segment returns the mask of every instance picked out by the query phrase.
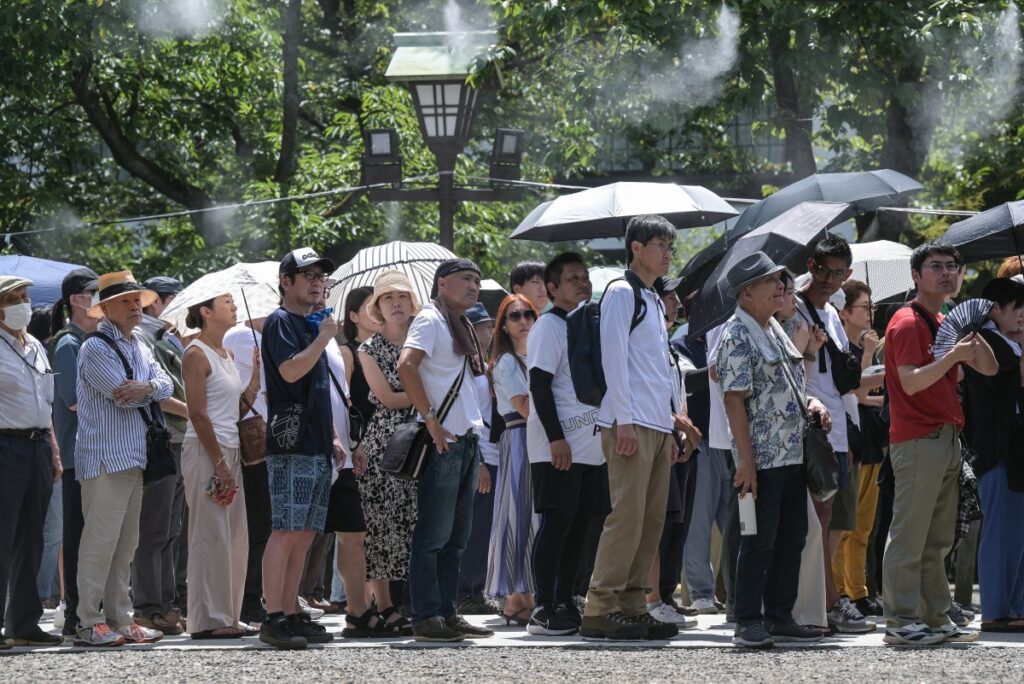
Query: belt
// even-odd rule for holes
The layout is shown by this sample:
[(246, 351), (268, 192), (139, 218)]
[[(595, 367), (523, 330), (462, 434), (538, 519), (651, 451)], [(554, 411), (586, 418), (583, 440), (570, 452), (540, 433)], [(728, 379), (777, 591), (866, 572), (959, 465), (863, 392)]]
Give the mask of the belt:
[(33, 441), (41, 441), (49, 439), (51, 432), (49, 428), (40, 428), (36, 429), (0, 429), (0, 436), (5, 436), (25, 439)]

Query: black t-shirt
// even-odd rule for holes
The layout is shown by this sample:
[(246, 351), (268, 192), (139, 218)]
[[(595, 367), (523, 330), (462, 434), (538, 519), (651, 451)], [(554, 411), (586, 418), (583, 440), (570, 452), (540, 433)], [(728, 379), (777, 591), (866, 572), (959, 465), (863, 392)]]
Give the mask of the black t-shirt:
[[(297, 403), (308, 406), (309, 416), (302, 439), (303, 453), (332, 455), (333, 427), (328, 368), (326, 355), (322, 354), (310, 372), (293, 384), (284, 381), (279, 370), (280, 365), (310, 346), (315, 337), (304, 317), (279, 308), (266, 319), (262, 335), (261, 353), (266, 383), (269, 415), (274, 415), (276, 405)], [(312, 381), (314, 388), (310, 400), (310, 385)], [(273, 454), (273, 449), (268, 438), (268, 448)]]

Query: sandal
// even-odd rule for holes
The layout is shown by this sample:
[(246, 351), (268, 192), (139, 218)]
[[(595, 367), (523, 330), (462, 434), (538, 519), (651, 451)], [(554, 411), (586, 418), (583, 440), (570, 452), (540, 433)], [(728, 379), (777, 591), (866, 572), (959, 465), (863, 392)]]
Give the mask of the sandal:
[[(501, 611), (500, 616), (506, 620), (506, 626), (511, 626), (514, 622), (518, 627), (527, 626), (532, 615), (533, 610), (525, 607), (514, 613), (508, 614)], [(522, 617), (523, 612), (527, 614), (526, 617)]]
[(361, 616), (346, 615), (346, 626), (341, 633), (344, 638), (386, 638), (398, 636), (387, 630), (386, 621), (370, 607)]
[(981, 621), (981, 632), (998, 633), (1019, 633), (1024, 632), (1024, 618), (1010, 617), (1006, 617), (987, 621)]
[(225, 627), (216, 629), (206, 630), (191, 633), (191, 639), (196, 640), (223, 639), (235, 639), (244, 637), (246, 632), (236, 627)]
[[(400, 614), (396, 608), (392, 606), (380, 612), (379, 616), (382, 622), (381, 631), (381, 636), (392, 637), (413, 637), (413, 632), (412, 625), (409, 620)], [(396, 614), (400, 616), (395, 620), (389, 623), (389, 618)]]

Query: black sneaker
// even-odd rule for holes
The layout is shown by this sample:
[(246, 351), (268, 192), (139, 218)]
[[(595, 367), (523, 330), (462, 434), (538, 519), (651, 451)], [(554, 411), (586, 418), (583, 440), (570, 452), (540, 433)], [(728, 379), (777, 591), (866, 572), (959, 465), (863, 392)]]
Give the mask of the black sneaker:
[(824, 631), (800, 625), (794, 621), (781, 624), (767, 623), (766, 630), (774, 642), (816, 642), (821, 640), (824, 636)]
[(968, 626), (975, 617), (974, 613), (968, 609), (964, 609), (959, 603), (952, 602), (950, 607), (946, 612), (947, 617), (958, 627), (964, 628)]
[(701, 611), (685, 606), (681, 606), (677, 604), (673, 601), (672, 603), (666, 603), (678, 613), (686, 617), (695, 617), (699, 615)]
[(853, 601), (856, 608), (865, 616), (883, 616), (883, 610), (881, 605), (876, 601), (870, 597), (864, 597)]
[(0, 639), (12, 646), (56, 646), (63, 643), (63, 638), (58, 635), (48, 633), (37, 627), (33, 631), (23, 636), (12, 636), (8, 634), (5, 639)]
[(318, 644), (329, 643), (333, 641), (333, 635), (327, 631), (326, 627), (312, 621), (310, 617), (307, 613), (304, 612), (289, 616), (293, 632), (297, 635), (306, 639), (307, 643)]
[(578, 609), (574, 603), (561, 603), (556, 608), (556, 612), (562, 617), (573, 622), (577, 628), (582, 624), (582, 614)]
[(491, 615), (495, 614), (493, 607), (488, 604), (482, 596), (466, 596), (459, 600), (457, 607), (459, 615)]
[(644, 640), (648, 638), (648, 626), (642, 622), (625, 617), (622, 612), (615, 612), (596, 616), (583, 616), (581, 626), (579, 630), (580, 636), (585, 639), (630, 640)]
[(283, 650), (300, 649), (305, 649), (309, 643), (306, 638), (295, 633), (291, 621), (283, 615), (279, 615), (272, 620), (262, 623), (259, 638), (262, 642)]
[(416, 641), (431, 642), (455, 642), (462, 641), (467, 637), (463, 633), (451, 627), (441, 617), (432, 617), (413, 626), (413, 637)]
[(526, 629), (529, 634), (543, 636), (564, 636), (576, 633), (580, 626), (566, 614), (559, 611), (562, 606), (557, 608), (549, 606), (538, 606), (533, 612)]
[(645, 612), (627, 619), (635, 623), (646, 625), (649, 634), (645, 637), (649, 640), (665, 640), (677, 636), (679, 632), (679, 628), (676, 624), (663, 622), (653, 617), (650, 613), (645, 611)]
[(765, 628), (763, 624), (758, 622), (742, 625), (738, 625), (734, 633), (732, 640), (733, 645), (743, 646), (751, 648), (765, 649), (773, 647), (775, 643), (772, 637)]
[(446, 619), (445, 622), (447, 626), (461, 633), (467, 638), (486, 638), (494, 636), (494, 631), (487, 628), (474, 626), (463, 618), (461, 615), (457, 614)]

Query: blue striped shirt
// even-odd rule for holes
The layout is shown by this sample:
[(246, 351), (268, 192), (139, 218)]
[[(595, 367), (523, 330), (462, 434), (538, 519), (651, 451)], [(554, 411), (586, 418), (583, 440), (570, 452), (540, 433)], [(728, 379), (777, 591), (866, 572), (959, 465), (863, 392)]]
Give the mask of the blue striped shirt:
[(172, 396), (173, 382), (155, 360), (147, 347), (132, 336), (125, 337), (116, 326), (104, 319), (96, 329), (112, 339), (128, 360), (136, 381), (154, 381), (158, 388), (155, 397), (144, 399), (137, 403), (121, 406), (113, 402), (112, 393), (127, 380), (124, 367), (118, 356), (103, 339), (89, 338), (82, 344), (78, 358), (78, 427), (75, 460), (76, 480), (84, 480), (99, 476), (101, 464), (109, 474), (135, 467), (146, 468), (146, 425), (137, 408), (148, 406), (151, 400), (161, 401)]

